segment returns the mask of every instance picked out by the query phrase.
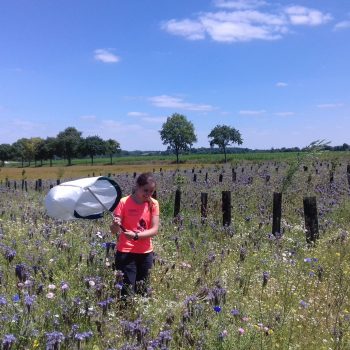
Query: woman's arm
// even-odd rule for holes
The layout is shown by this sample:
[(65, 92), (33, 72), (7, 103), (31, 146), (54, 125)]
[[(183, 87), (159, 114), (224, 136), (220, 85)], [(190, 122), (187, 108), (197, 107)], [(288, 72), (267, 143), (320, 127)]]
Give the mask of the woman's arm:
[(159, 216), (157, 215), (152, 217), (151, 226), (151, 228), (143, 231), (128, 231), (130, 230), (123, 231), (127, 238), (132, 239), (134, 239), (137, 232), (138, 238), (139, 240), (148, 238), (157, 235), (159, 227)]
[(140, 232), (138, 232), (139, 239), (143, 239), (147, 238), (152, 237), (158, 234), (159, 224), (159, 215), (154, 215), (156, 216), (152, 216), (151, 227), (150, 229)]

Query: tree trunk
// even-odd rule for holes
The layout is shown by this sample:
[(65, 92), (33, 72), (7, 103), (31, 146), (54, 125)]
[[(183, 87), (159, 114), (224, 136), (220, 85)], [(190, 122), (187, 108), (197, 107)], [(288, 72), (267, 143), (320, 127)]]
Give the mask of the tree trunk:
[(91, 165), (93, 165), (93, 156), (91, 156)]
[(110, 156), (110, 165), (112, 165), (112, 153)]
[(50, 158), (50, 167), (52, 167), (52, 158)]
[(223, 148), (224, 152), (225, 161), (223, 162), (227, 163), (226, 149), (225, 147)]

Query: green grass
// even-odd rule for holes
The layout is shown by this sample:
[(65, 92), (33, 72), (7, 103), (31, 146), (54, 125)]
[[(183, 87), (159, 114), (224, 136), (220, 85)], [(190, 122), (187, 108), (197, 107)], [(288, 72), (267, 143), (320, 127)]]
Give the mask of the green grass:
[[(306, 173), (302, 168), (291, 178), (290, 185), (283, 194), (282, 223), (283, 235), (279, 240), (271, 236), (273, 192), (280, 189), (289, 166), (281, 162), (278, 172), (270, 159), (265, 162), (250, 162), (251, 167), (246, 166), (244, 160), (237, 168), (237, 183), (232, 183), (230, 165), (196, 167), (197, 182), (193, 182), (192, 172), (181, 169), (176, 177), (173, 171), (156, 172), (158, 196), (161, 208), (161, 229), (154, 241), (157, 256), (151, 277), (152, 294), (150, 298), (135, 297), (126, 308), (119, 300), (115, 274), (110, 265), (113, 261), (113, 253), (107, 254), (101, 243), (115, 241), (109, 232), (109, 216), (97, 221), (57, 221), (44, 216), (43, 198), (48, 190), (49, 180), (43, 192), (26, 192), (0, 187), (0, 297), (6, 298), (6, 304), (0, 302), (0, 343), (6, 334), (13, 334), (17, 340), (12, 349), (46, 349), (47, 333), (62, 332), (65, 338), (59, 349), (125, 349), (127, 344), (133, 349), (144, 349), (151, 341), (160, 340), (163, 331), (170, 331), (171, 338), (165, 346), (169, 349), (183, 350), (192, 349), (235, 349), (239, 350), (258, 349), (344, 350), (350, 348), (350, 203), (346, 178), (346, 161), (336, 167), (334, 185), (329, 185), (329, 168), (332, 158), (327, 158), (317, 174), (311, 166)], [(314, 247), (307, 245), (305, 237), (302, 201), (305, 195), (317, 196), (320, 231), (320, 239)], [(232, 221), (230, 227), (222, 228), (221, 195), (223, 190), (230, 190), (232, 197)], [(174, 192), (177, 187), (182, 189), (181, 215), (179, 220), (173, 221)], [(208, 220), (202, 225), (200, 216), (200, 192), (208, 192)], [(133, 184), (129, 176), (118, 174), (118, 182), (125, 193), (129, 193)], [(72, 332), (73, 326), (78, 326), (78, 333), (93, 331), (92, 337), (79, 343)], [(15, 274), (15, 266), (24, 263), (29, 274), (22, 283)], [(126, 332), (122, 326), (123, 322), (132, 322), (135, 327), (148, 332)], [(25, 302), (25, 294), (36, 296), (32, 307), (28, 309)], [(7, 258), (10, 248), (17, 253), (11, 261)], [(221, 170), (225, 170), (222, 184), (217, 180)], [(264, 172), (271, 174), (270, 182), (265, 183)], [(70, 286), (65, 293), (61, 288), (62, 281)], [(113, 298), (104, 310), (100, 303)], [(17, 293), (21, 298), (17, 302), (12, 300)], [(246, 181), (249, 176), (254, 177), (251, 184)], [(208, 185), (203, 179), (208, 171)], [(312, 173), (312, 182), (307, 180)]]

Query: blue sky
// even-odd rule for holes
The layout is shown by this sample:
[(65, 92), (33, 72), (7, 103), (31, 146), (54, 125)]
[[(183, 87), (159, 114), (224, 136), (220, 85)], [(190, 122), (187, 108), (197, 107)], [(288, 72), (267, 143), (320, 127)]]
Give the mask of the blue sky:
[(160, 140), (159, 131), (168, 116), (174, 113), (184, 114), (194, 125), (198, 141), (193, 147), (209, 147), (208, 134), (218, 124), (230, 125), (240, 131), (244, 141), (242, 147), (257, 148), (304, 146), (317, 139), (326, 139), (336, 146), (350, 141), (350, 0), (295, 0), (291, 1), (243, 0), (230, 1), (226, 0), (62, 0), (58, 1), (30, 0), (0, 0), (0, 143), (12, 143), (21, 138), (54, 136), (69, 126), (74, 126), (86, 136), (98, 135), (104, 139), (112, 138), (118, 140), (124, 150), (161, 150), (166, 148)]

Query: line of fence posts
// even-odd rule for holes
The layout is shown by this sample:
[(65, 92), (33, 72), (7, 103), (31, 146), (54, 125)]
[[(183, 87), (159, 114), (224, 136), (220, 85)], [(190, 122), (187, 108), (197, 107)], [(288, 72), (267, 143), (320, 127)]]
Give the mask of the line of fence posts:
[[(318, 221), (316, 197), (304, 197), (303, 202), (306, 233), (306, 240), (308, 244), (314, 244), (319, 237)], [(273, 210), (272, 231), (272, 235), (276, 237), (282, 235), (281, 227), (282, 209), (282, 193), (278, 192), (273, 192)], [(232, 207), (231, 202), (231, 191), (222, 191), (222, 226), (231, 226), (231, 211)], [(201, 195), (201, 220), (202, 224), (206, 222), (208, 214), (208, 193), (202, 192)], [(180, 213), (181, 199), (181, 190), (177, 189), (175, 193), (174, 214), (174, 219), (178, 218)]]

